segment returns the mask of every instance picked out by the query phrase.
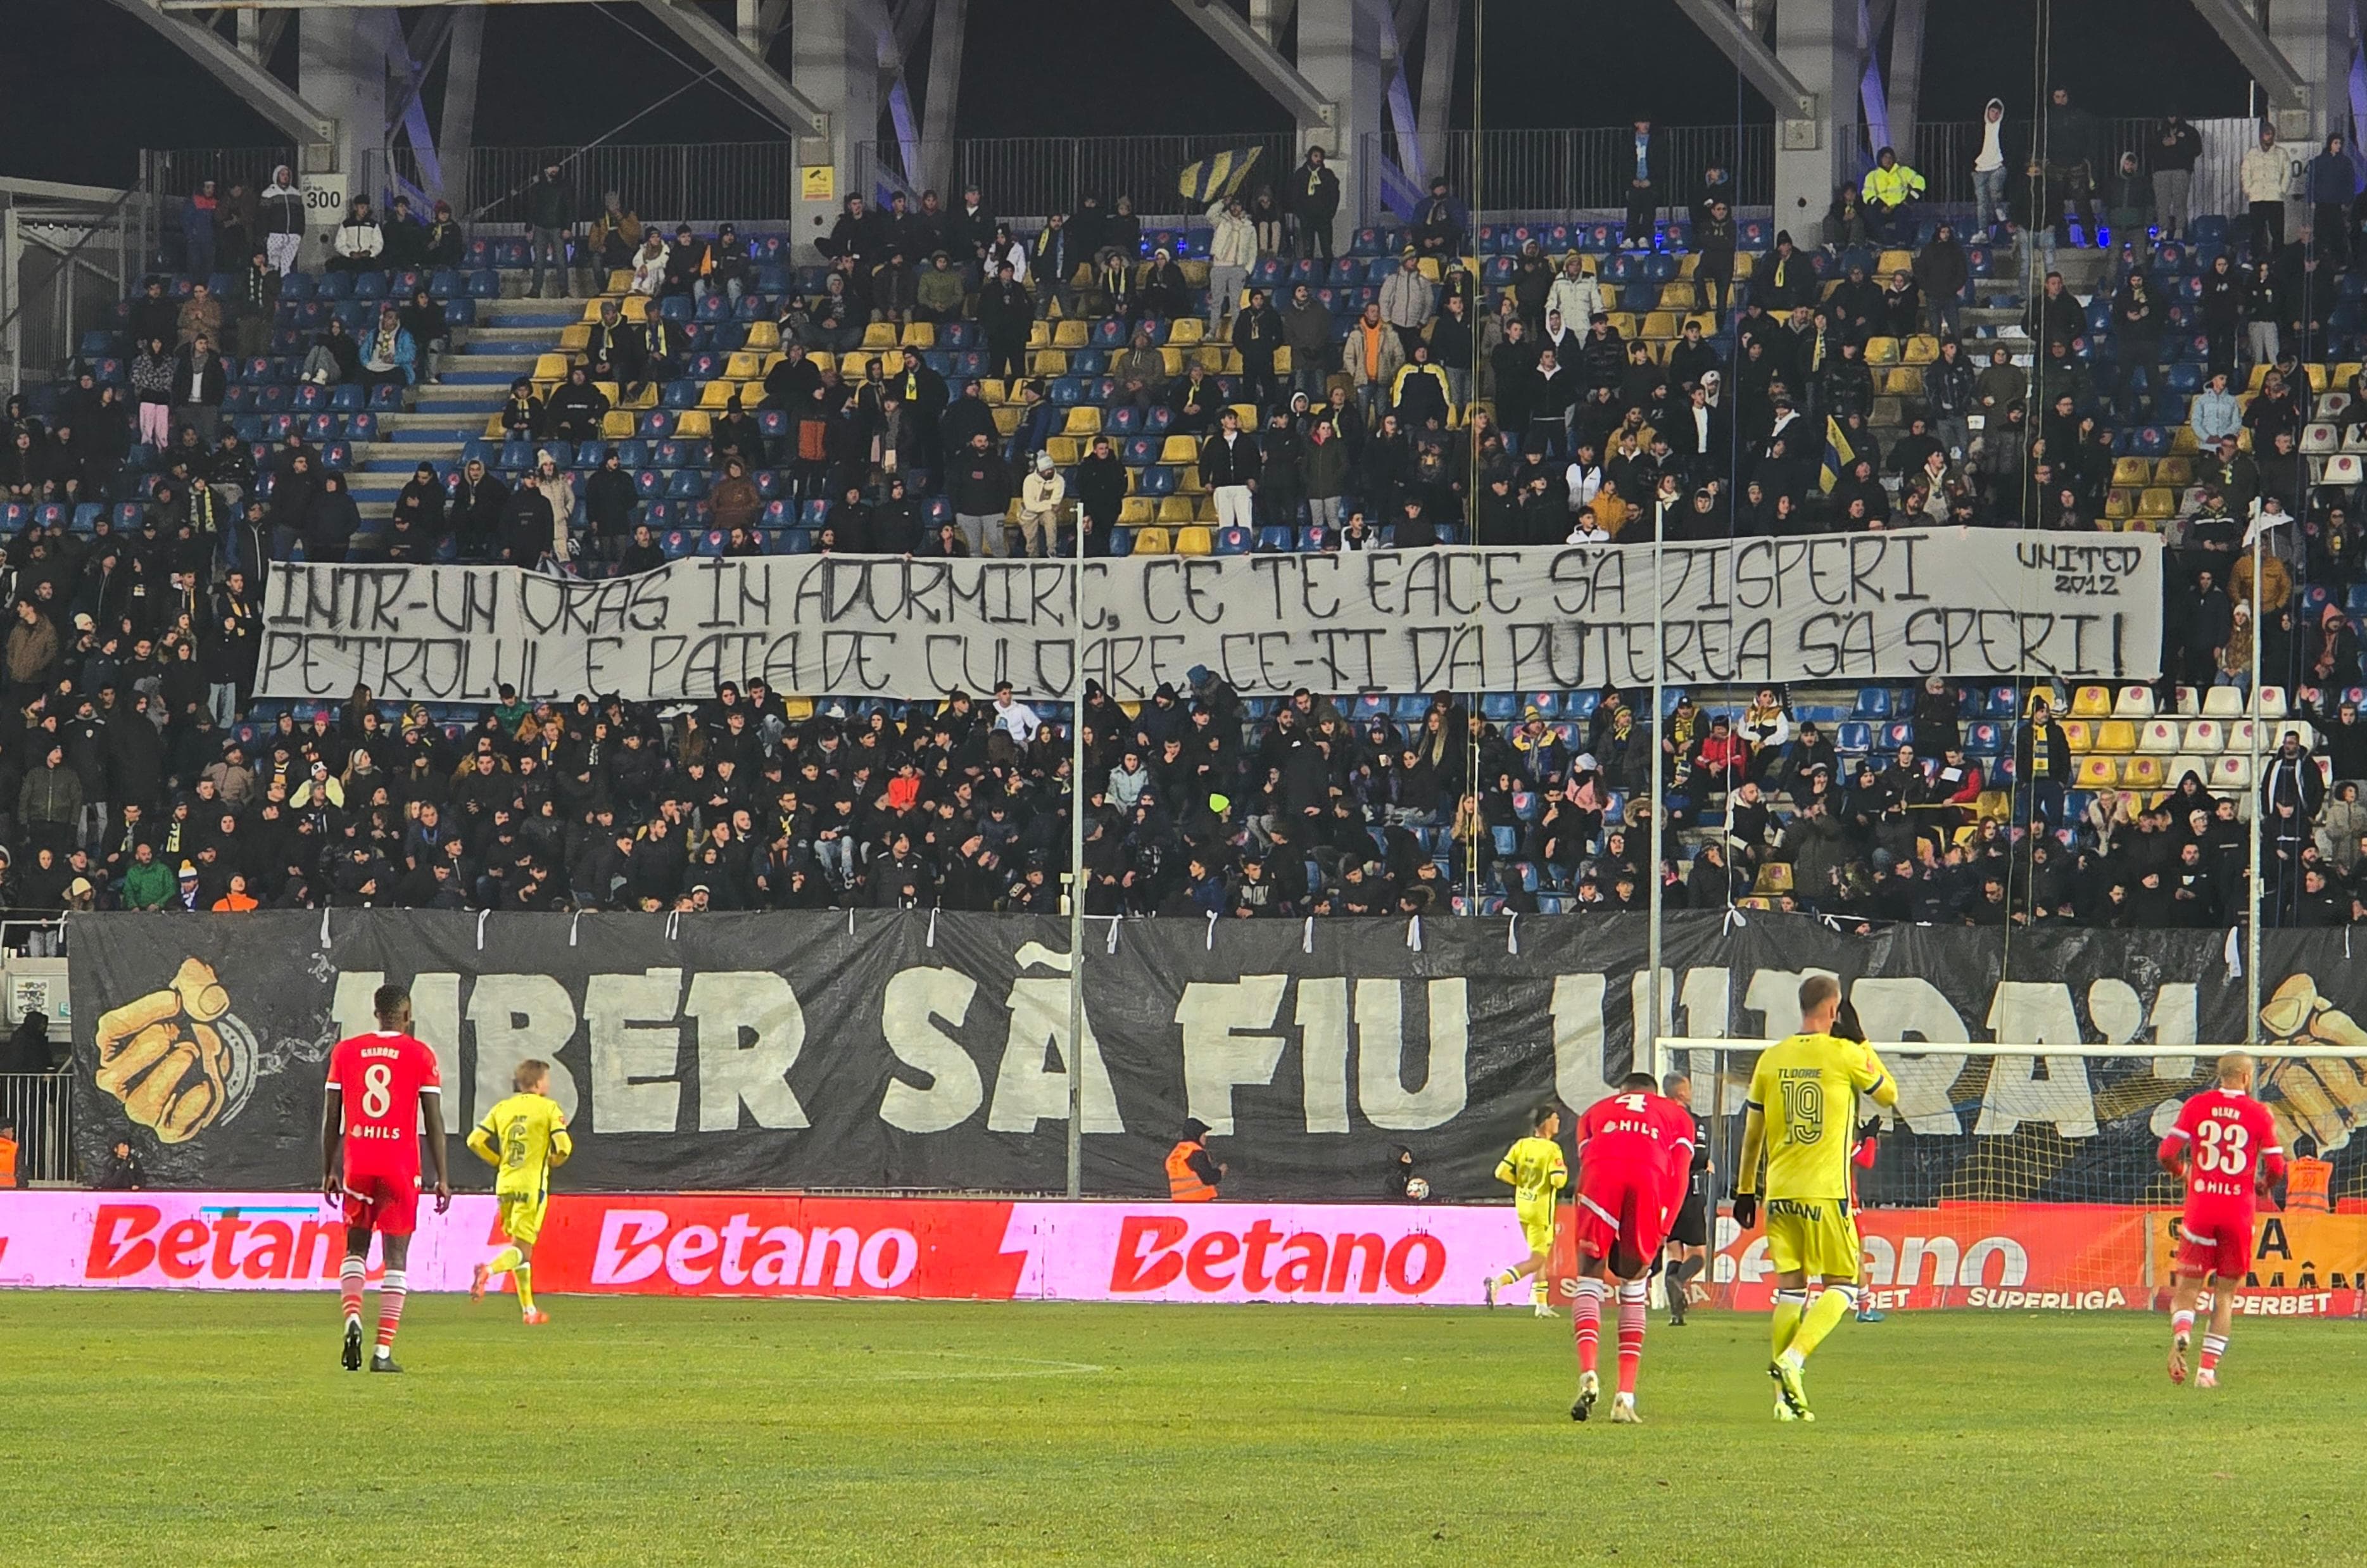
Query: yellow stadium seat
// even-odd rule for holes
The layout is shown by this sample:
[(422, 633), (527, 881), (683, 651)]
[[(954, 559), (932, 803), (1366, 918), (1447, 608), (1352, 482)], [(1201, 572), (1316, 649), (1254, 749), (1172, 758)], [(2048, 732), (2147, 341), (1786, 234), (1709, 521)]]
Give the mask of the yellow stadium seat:
[(1056, 466), (1066, 467), (1072, 466), (1080, 460), (1082, 454), (1081, 444), (1076, 438), (1064, 436), (1054, 436), (1047, 438), (1045, 449), (1051, 457)]
[(866, 378), (868, 368), (874, 357), (865, 352), (849, 352), (841, 356), (837, 367), (844, 381), (849, 384), (859, 383)]
[(1679, 335), (1681, 329), (1677, 313), (1668, 311), (1655, 311), (1645, 315), (1640, 324), (1639, 335), (1646, 339), (1672, 339)]
[[(1658, 309), (1682, 313), (1693, 309), (1698, 301), (1699, 296), (1693, 285), (1683, 281), (1673, 281), (1662, 284), (1658, 302)], [(1571, 330), (1579, 330), (1574, 324)]]
[(584, 353), (588, 351), (590, 340), (590, 324), (579, 322), (563, 328), (560, 339), (560, 347), (562, 352), (572, 354)]
[(878, 322), (868, 324), (866, 327), (862, 347), (866, 349), (883, 349), (897, 347), (897, 330), (893, 323)]
[(1753, 892), (1761, 895), (1779, 895), (1793, 892), (1795, 884), (1792, 866), (1787, 862), (1771, 861), (1760, 867)]
[(1166, 464), (1195, 464), (1199, 454), (1199, 445), (1196, 439), (1189, 435), (1171, 434), (1164, 437), (1161, 450), (1160, 462)]
[(602, 436), (605, 440), (627, 440), (634, 437), (636, 422), (631, 413), (612, 408), (603, 418)]
[(2157, 756), (2138, 755), (2126, 757), (2123, 771), (2124, 783), (2133, 788), (2161, 789), (2166, 785), (2166, 766), (2163, 758)]
[(2111, 480), (2112, 485), (2132, 488), (2143, 488), (2152, 483), (2152, 464), (2144, 457), (2128, 456), (2116, 459)]
[(2128, 488), (2113, 488), (2107, 492), (2104, 515), (2107, 520), (2120, 520), (2129, 518), (2134, 515), (2135, 496)]
[(831, 351), (824, 350), (810, 353), (808, 362), (813, 365), (817, 373), (837, 368), (841, 369), (844, 378), (844, 367), (839, 365), (837, 357)]
[(1089, 438), (1100, 432), (1102, 410), (1097, 405), (1078, 404), (1068, 407), (1062, 434), (1071, 437)]
[(1637, 318), (1634, 313), (1624, 312), (1612, 312), (1608, 313), (1610, 326), (1624, 339), (1635, 339), (1637, 335)]
[(1869, 366), (1885, 366), (1897, 363), (1899, 358), (1899, 343), (1894, 336), (1869, 336), (1864, 345), (1863, 360)]
[(2168, 488), (2149, 487), (2141, 492), (2135, 516), (2144, 518), (2160, 520), (2175, 517), (2177, 512), (2177, 494)]
[(1032, 324), (1026, 347), (1031, 350), (1051, 347), (1052, 324), (1048, 320), (1039, 319)]
[(1922, 397), (1924, 392), (1923, 372), (1919, 367), (1900, 366), (1884, 369), (1880, 383), (1880, 395), (1910, 399)]
[(1181, 347), (1200, 345), (1204, 340), (1203, 322), (1197, 316), (1182, 316), (1171, 323), (1166, 341), (1168, 345)]
[(1200, 514), (1194, 497), (1182, 494), (1172, 494), (1160, 499), (1159, 517), (1161, 525), (1187, 525), (1197, 520)]
[(1873, 276), (1879, 280), (1886, 280), (1895, 273), (1901, 271), (1911, 271), (1913, 264), (1912, 253), (1904, 249), (1887, 249), (1879, 254)]
[(790, 722), (797, 722), (810, 719), (814, 714), (816, 706), (813, 699), (810, 697), (790, 695), (780, 698), (786, 715)]
[(1029, 371), (1032, 376), (1047, 378), (1062, 376), (1068, 373), (1068, 353), (1059, 349), (1047, 349), (1031, 353), (1029, 357)]
[(758, 381), (763, 375), (763, 357), (755, 352), (742, 350), (729, 354), (724, 375), (731, 380), (741, 381)]
[(2101, 755), (2091, 755), (2082, 758), (2078, 764), (2077, 782), (2078, 788), (2091, 790), (2117, 787), (2120, 776), (2120, 761), (2117, 757)]
[(726, 380), (718, 379), (708, 382), (703, 386), (699, 406), (704, 409), (717, 411), (726, 409), (738, 390), (738, 383)]
[(911, 322), (903, 326), (900, 342), (903, 347), (918, 350), (933, 349), (935, 345), (935, 329), (934, 324), (926, 322)]
[(507, 433), (501, 415), (497, 413), (487, 416), (484, 427), (481, 433), (484, 438), (492, 440), (504, 439)]
[(2112, 710), (2112, 695), (2110, 687), (2090, 685), (2076, 688), (2070, 710), (2071, 716), (2081, 718), (2099, 718), (2109, 717)]
[(1928, 334), (1919, 334), (1908, 339), (1903, 351), (1903, 363), (1912, 366), (1928, 365), (1936, 362), (1939, 357), (1939, 339)]
[(1006, 404), (994, 407), (991, 412), (998, 432), (1006, 437), (1016, 432), (1023, 411), (1016, 406)]
[(1179, 467), (1176, 471), (1176, 493), (1184, 495), (1197, 495), (1206, 493), (1206, 488), (1195, 462)]
[(2093, 749), (2093, 730), (2089, 721), (2069, 719), (2061, 722), (2068, 748), (2076, 754), (2084, 753)]
[(2187, 489), (2194, 483), (2193, 461), (2188, 457), (2171, 456), (2160, 459), (2155, 466), (2154, 480), (2157, 484), (2180, 491)]
[(675, 437), (686, 440), (708, 438), (712, 433), (712, 415), (705, 409), (684, 410), (677, 417), (675, 426)]
[(1061, 321), (1055, 329), (1052, 347), (1062, 349), (1082, 349), (1090, 347), (1090, 324), (1079, 317)]
[(570, 367), (570, 360), (565, 354), (545, 353), (538, 356), (532, 376), (535, 381), (556, 382), (566, 379)]
[(629, 396), (620, 396), (611, 400), (618, 405), (632, 410), (652, 409), (658, 406), (660, 392), (657, 384), (652, 382), (642, 386), (639, 392)]
[(744, 346), (749, 350), (763, 353), (777, 352), (782, 347), (777, 324), (771, 322), (761, 321), (748, 324)]
[(1163, 555), (1172, 553), (1172, 543), (1170, 529), (1161, 526), (1148, 526), (1139, 529), (1134, 540), (1134, 554)]
[(2135, 750), (2137, 740), (2136, 726), (2131, 721), (2112, 719), (2103, 721), (2096, 726), (2094, 751), (2125, 755)]
[(613, 268), (608, 275), (606, 292), (613, 294), (622, 294), (630, 289), (633, 276), (631, 267)]
[(1213, 531), (1206, 527), (1192, 526), (1179, 528), (1174, 540), (1176, 554), (1187, 556), (1204, 556), (1213, 554)]
[(1117, 526), (1141, 528), (1154, 522), (1156, 512), (1151, 498), (1138, 495), (1128, 495), (1122, 500)]

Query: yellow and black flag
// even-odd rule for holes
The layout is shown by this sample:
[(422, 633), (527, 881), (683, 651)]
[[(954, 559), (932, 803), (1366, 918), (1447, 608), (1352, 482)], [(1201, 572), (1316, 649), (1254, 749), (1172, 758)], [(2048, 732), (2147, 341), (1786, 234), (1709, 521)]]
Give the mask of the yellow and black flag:
[(1210, 210), (1239, 191), (1262, 155), (1263, 148), (1249, 145), (1185, 165), (1178, 177), (1179, 191), (1194, 210)]
[(1856, 458), (1852, 445), (1836, 418), (1829, 415), (1827, 436), (1820, 473), (1820, 489), (1828, 494), (1835, 489), (1840, 477), (1854, 464)]

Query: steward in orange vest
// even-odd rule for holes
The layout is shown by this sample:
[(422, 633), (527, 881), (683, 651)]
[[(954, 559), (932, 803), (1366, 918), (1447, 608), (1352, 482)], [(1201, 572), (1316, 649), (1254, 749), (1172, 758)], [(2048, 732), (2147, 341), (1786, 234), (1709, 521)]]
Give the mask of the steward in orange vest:
[(1183, 1139), (1175, 1144), (1164, 1161), (1172, 1202), (1202, 1202), (1214, 1200), (1227, 1167), (1212, 1160), (1203, 1142), (1210, 1131), (1205, 1123), (1195, 1119), (1187, 1122)]

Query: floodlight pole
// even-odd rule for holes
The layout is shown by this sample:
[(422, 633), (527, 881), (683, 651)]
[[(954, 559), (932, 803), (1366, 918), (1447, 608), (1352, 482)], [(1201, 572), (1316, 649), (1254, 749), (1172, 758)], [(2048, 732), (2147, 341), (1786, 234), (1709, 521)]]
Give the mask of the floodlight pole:
[(1070, 603), (1072, 657), (1070, 683), (1070, 812), (1069, 1038), (1066, 1054), (1068, 1103), (1066, 1197), (1082, 1199), (1082, 1114), (1086, 1019), (1083, 986), (1086, 880), (1083, 869), (1086, 751), (1082, 719), (1084, 631), (1082, 616), (1086, 524), (1081, 508), (1074, 532)]

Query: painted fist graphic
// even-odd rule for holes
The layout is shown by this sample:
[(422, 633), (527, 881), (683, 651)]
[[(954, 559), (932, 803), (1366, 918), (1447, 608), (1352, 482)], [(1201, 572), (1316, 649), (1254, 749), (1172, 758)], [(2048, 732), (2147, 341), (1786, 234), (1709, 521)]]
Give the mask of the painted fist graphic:
[(152, 1128), (164, 1143), (186, 1142), (219, 1116), (228, 1100), (234, 1062), (218, 1025), (230, 1009), (231, 1000), (211, 965), (193, 958), (183, 960), (169, 985), (101, 1015), (96, 1027), (97, 1086), (120, 1100), (132, 1120)]
[[(2311, 976), (2293, 975), (2284, 980), (2260, 1009), (2263, 1036), (2259, 1095), (2273, 1115), (2289, 1158), (2294, 1153), (2294, 1139), (2305, 1134), (2314, 1140), (2321, 1156), (2343, 1148), (2367, 1115), (2367, 1080), (2360, 1075), (2361, 1060), (2367, 1060), (2367, 1031), (2352, 1017), (2320, 996)], [(2357, 1058), (2278, 1059), (2274, 1052), (2279, 1043), (2352, 1048)]]

